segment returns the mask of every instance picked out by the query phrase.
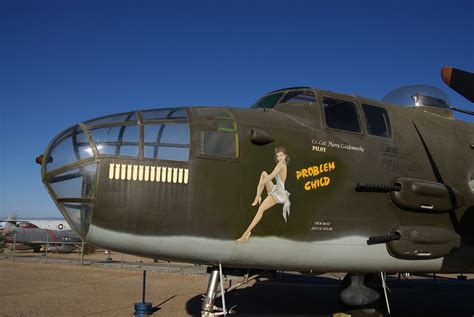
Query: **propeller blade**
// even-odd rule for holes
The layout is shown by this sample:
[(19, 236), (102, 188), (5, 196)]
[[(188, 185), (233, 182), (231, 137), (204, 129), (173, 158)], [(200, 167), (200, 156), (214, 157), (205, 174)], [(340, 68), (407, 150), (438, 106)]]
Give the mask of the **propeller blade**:
[(441, 71), (441, 76), (443, 80), (447, 85), (466, 98), (470, 101), (474, 103), (474, 74), (469, 72), (454, 68), (450, 67), (443, 67)]

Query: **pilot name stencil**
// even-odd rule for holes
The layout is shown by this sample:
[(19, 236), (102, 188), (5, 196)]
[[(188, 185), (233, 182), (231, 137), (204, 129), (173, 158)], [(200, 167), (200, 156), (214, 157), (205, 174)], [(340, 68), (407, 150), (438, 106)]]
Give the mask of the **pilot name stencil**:
[(325, 153), (327, 148), (332, 148), (344, 150), (348, 150), (355, 151), (363, 153), (365, 151), (364, 147), (360, 146), (355, 146), (350, 144), (342, 143), (337, 143), (330, 140), (323, 140), (313, 139), (312, 142), (312, 151), (323, 152)]
[(334, 161), (329, 162), (321, 163), (322, 164), (307, 167), (296, 171), (296, 178), (299, 182), (299, 180), (304, 180), (308, 178), (312, 178), (304, 183), (304, 189), (307, 191), (329, 186), (331, 181), (330, 177), (326, 176), (318, 177), (324, 173), (330, 173), (336, 169), (336, 165)]

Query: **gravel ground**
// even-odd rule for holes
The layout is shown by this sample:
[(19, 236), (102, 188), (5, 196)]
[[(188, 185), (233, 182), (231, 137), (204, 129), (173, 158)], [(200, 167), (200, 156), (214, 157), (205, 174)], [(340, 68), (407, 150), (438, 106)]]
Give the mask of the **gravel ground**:
[[(132, 316), (134, 311), (132, 303), (141, 301), (141, 292), (142, 272), (138, 270), (126, 270), (51, 264), (13, 263), (9, 261), (0, 261), (0, 316)], [(207, 280), (207, 275), (183, 275), (155, 272), (147, 272), (147, 300), (160, 308), (154, 315), (171, 316), (185, 316), (192, 315), (183, 308), (183, 304), (196, 295), (205, 291)]]
[[(0, 256), (0, 316), (133, 316), (133, 303), (141, 301), (142, 270), (136, 265), (130, 265), (126, 268), (88, 265), (84, 266), (65, 264), (60, 260), (46, 264), (42, 261), (19, 257), (17, 262), (12, 262), (10, 258)], [(277, 279), (269, 280), (264, 279), (252, 282), (226, 296), (227, 307), (237, 305), (236, 311), (242, 316), (331, 316), (335, 313), (344, 311), (356, 316), (378, 316), (350, 311), (339, 302), (340, 280), (341, 275), (327, 274), (313, 277), (291, 274), (278, 274)], [(474, 316), (474, 275), (468, 275), (468, 280), (464, 281), (457, 280), (455, 275), (441, 276), (435, 282), (431, 276), (411, 276), (407, 279), (397, 280), (396, 276), (390, 276), (387, 283), (390, 288), (390, 303), (392, 310), (392, 316)], [(187, 265), (173, 263), (170, 267), (179, 273), (168, 273), (167, 264), (159, 264), (157, 269), (147, 270), (147, 301), (152, 303), (156, 310), (152, 316), (196, 316), (200, 314), (201, 296), (206, 291), (208, 278), (203, 267), (192, 268)], [(128, 263), (137, 263), (136, 258), (130, 257)], [(226, 281), (224, 285), (229, 286), (230, 281)], [(153, 261), (143, 263), (152, 265)]]

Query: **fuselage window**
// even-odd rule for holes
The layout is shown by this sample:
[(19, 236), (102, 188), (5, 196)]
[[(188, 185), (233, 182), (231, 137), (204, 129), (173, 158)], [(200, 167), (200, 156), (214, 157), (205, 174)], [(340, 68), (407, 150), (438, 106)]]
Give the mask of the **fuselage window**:
[(332, 98), (324, 97), (322, 99), (326, 119), (326, 123), (329, 128), (337, 129), (352, 132), (361, 132), (361, 129), (358, 111), (355, 103), (343, 100), (336, 99)]
[(279, 103), (316, 103), (316, 98), (313, 92), (309, 91), (290, 91), (285, 95)]
[(386, 109), (370, 105), (364, 104), (362, 106), (364, 113), (366, 121), (367, 126), (367, 130), (369, 134), (382, 137), (391, 137), (391, 128), (389, 118)]
[(201, 131), (201, 153), (207, 155), (228, 158), (237, 158), (236, 141), (236, 135), (233, 133), (217, 131)]
[(137, 125), (131, 125), (125, 126), (117, 126), (94, 129), (90, 130), (97, 147), (99, 154), (121, 156), (138, 157), (139, 149), (139, 129)]
[(231, 113), (227, 110), (223, 108), (222, 112), (212, 118), (215, 122), (216, 130), (201, 131), (201, 148), (200, 150), (201, 154), (212, 156), (227, 158), (238, 158), (238, 140), (237, 127)]
[(189, 147), (190, 141), (189, 124), (172, 123), (168, 124), (146, 124), (144, 127), (144, 157), (157, 159), (179, 161), (189, 161)]

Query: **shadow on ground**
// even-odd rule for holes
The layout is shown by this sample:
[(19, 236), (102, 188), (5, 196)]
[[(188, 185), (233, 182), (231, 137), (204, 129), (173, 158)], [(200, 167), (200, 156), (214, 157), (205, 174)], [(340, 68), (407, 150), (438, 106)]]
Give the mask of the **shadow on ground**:
[[(235, 309), (237, 316), (260, 316), (264, 315), (281, 316), (332, 316), (336, 313), (343, 312), (356, 316), (377, 316), (386, 315), (386, 309), (384, 305), (378, 307), (379, 311), (370, 310), (362, 311), (352, 309), (339, 301), (340, 281), (334, 278), (322, 277), (309, 277), (287, 274), (289, 275), (279, 275), (276, 279), (257, 281), (254, 285), (239, 289), (226, 295), (227, 308), (237, 305)], [(466, 316), (470, 317), (474, 316), (474, 280), (465, 281), (453, 279), (440, 278), (435, 281), (431, 278), (415, 278), (408, 280), (399, 280), (394, 277), (389, 277), (387, 284), (391, 290), (389, 297), (392, 316)], [(200, 316), (202, 295), (198, 295), (188, 301), (186, 307), (188, 314), (195, 316)], [(218, 298), (216, 305), (221, 307), (221, 302)]]

